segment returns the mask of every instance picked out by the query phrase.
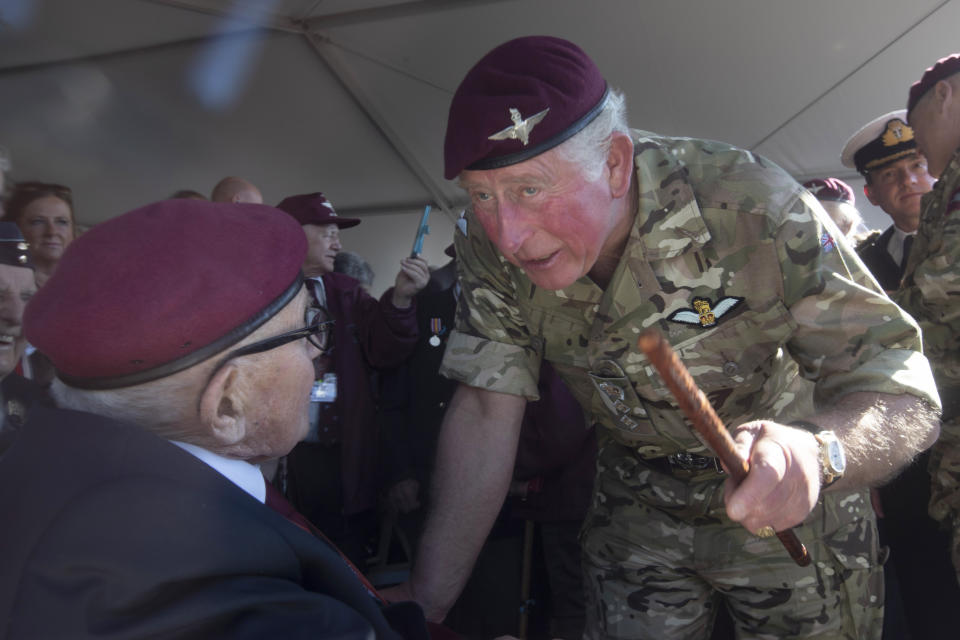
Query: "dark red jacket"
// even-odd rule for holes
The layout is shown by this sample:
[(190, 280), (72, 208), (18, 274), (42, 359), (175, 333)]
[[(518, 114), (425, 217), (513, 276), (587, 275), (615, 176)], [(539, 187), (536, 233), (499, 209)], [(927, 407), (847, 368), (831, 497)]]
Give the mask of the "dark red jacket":
[(342, 469), (344, 513), (351, 514), (375, 507), (378, 487), (378, 455), (379, 436), (376, 418), (377, 402), (372, 370), (397, 366), (411, 354), (418, 338), (415, 302), (405, 309), (398, 309), (392, 303), (393, 288), (388, 289), (378, 300), (366, 293), (356, 279), (339, 273), (330, 273), (322, 276), (326, 295), (326, 307), (335, 321), (333, 337), (334, 345), (332, 369), (337, 375), (337, 398), (335, 402), (323, 405), (319, 426), (328, 426), (342, 444)]

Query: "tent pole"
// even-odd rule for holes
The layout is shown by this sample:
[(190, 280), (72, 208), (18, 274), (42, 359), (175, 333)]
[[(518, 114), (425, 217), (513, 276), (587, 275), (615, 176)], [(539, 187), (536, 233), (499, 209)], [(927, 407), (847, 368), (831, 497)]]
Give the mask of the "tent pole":
[(452, 203), (443, 192), (437, 183), (424, 168), (363, 91), (350, 70), (324, 41), (322, 37), (312, 33), (305, 33), (307, 40), (321, 59), (339, 81), (369, 119), (406, 165), (431, 195), (434, 200), (434, 204), (444, 211), (454, 221), (459, 213), (454, 210)]

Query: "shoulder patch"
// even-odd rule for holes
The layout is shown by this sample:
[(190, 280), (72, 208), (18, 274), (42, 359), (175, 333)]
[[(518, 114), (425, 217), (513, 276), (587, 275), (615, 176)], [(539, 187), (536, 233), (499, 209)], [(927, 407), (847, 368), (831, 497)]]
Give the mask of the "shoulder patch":
[(666, 320), (682, 324), (692, 325), (707, 328), (715, 326), (718, 320), (745, 300), (741, 297), (726, 297), (719, 300), (711, 309), (711, 303), (709, 299), (697, 297), (692, 301), (692, 308), (678, 310), (670, 315)]
[(824, 231), (820, 239), (820, 243), (824, 253), (828, 253), (834, 250), (836, 247), (835, 241), (830, 234), (826, 231)]

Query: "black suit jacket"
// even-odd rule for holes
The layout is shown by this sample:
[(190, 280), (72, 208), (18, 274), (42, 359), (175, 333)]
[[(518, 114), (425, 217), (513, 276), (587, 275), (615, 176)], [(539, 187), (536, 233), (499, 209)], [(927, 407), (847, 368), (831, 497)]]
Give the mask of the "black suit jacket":
[(890, 255), (887, 249), (888, 244), (894, 232), (894, 226), (891, 226), (878, 236), (871, 235), (861, 244), (857, 246), (857, 253), (885, 291), (889, 292), (898, 289), (903, 275), (903, 270), (900, 264), (896, 263)]
[(0, 427), (0, 455), (2, 455), (15, 439), (22, 427), (26, 416), (33, 407), (39, 405), (49, 406), (50, 402), (45, 389), (39, 384), (32, 380), (27, 379), (15, 373), (9, 373), (0, 383), (3, 401), (3, 423)]
[(0, 530), (0, 636), (11, 638), (371, 638), (426, 638), (422, 612), (412, 602), (381, 609), (333, 548), (263, 505), (193, 456), (137, 427), (85, 413), (51, 409), (35, 409), (20, 437), (0, 462), (0, 511), (6, 518)]

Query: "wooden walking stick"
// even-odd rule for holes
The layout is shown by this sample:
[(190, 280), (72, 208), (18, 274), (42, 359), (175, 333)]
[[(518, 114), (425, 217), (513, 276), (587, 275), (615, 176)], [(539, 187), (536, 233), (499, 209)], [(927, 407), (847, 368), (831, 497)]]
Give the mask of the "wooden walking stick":
[[(713, 409), (703, 391), (698, 388), (693, 378), (669, 344), (657, 329), (650, 328), (643, 331), (638, 338), (638, 346), (661, 376), (687, 418), (727, 469), (734, 480), (739, 483), (745, 478), (749, 470), (749, 462), (741, 458), (735, 448), (734, 441)], [(775, 533), (798, 566), (810, 565), (810, 554), (791, 528)]]

